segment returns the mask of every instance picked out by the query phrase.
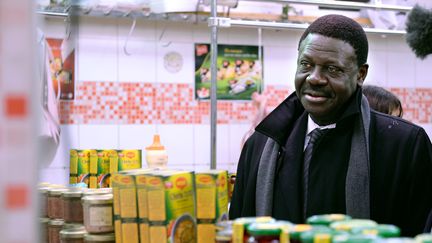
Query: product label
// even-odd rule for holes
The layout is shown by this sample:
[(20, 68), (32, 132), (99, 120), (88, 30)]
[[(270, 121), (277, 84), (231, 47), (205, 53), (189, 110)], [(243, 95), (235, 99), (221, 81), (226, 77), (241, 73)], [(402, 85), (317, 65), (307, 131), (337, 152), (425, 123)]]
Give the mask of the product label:
[(215, 242), (215, 236), (216, 232), (215, 225), (213, 224), (198, 224), (197, 229), (197, 243)]
[(112, 208), (113, 207), (107, 206), (90, 206), (89, 213), (90, 225), (93, 226), (111, 226), (113, 225)]

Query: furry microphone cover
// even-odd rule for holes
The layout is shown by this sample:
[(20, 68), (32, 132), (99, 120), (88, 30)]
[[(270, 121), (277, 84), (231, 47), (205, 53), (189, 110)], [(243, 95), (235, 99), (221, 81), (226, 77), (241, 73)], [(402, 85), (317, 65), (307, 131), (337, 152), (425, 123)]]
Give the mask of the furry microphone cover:
[(427, 55), (432, 53), (432, 11), (419, 6), (420, 5), (415, 5), (408, 15), (406, 23), (406, 40), (408, 44), (414, 52), (417, 57), (421, 59), (425, 59)]

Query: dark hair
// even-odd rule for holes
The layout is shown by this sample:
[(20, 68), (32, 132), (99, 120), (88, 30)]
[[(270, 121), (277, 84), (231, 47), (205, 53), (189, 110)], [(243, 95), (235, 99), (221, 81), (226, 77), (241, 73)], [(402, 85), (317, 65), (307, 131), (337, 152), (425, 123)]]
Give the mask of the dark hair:
[(384, 88), (372, 85), (362, 85), (362, 92), (366, 97), (368, 101), (371, 108), (377, 111), (387, 114), (392, 114), (392, 111), (399, 110), (399, 114), (398, 117), (402, 117), (403, 111), (401, 103), (397, 96), (392, 93)]
[(301, 37), (299, 41), (298, 48), (299, 49), (302, 42), (310, 33), (313, 33), (325, 36), (342, 40), (350, 44), (354, 48), (357, 59), (357, 65), (360, 66), (367, 62), (368, 50), (368, 41), (365, 33), (361, 25), (352, 19), (341, 15), (332, 14), (323, 16), (315, 20), (305, 31)]

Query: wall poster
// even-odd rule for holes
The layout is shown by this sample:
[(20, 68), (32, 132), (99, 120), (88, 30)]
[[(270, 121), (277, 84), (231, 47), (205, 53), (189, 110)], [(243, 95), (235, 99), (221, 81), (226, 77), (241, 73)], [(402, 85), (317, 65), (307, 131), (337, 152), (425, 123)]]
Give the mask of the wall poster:
[[(217, 75), (217, 98), (227, 100), (250, 100), (253, 93), (257, 91), (261, 92), (263, 83), (262, 77), (262, 64), (259, 59), (259, 46), (229, 45), (218, 45), (217, 66), (218, 70)], [(210, 69), (211, 65), (210, 48), (210, 44), (203, 44), (199, 43), (195, 45), (195, 97), (198, 99), (210, 99), (211, 78)]]
[(49, 56), (48, 55), (49, 61), (50, 77), (53, 83), (53, 87), (56, 95), (60, 92), (59, 98), (63, 100), (73, 100), (75, 95), (74, 89), (75, 65), (75, 50), (74, 46), (70, 45), (67, 40), (63, 39), (50, 38), (46, 38)]

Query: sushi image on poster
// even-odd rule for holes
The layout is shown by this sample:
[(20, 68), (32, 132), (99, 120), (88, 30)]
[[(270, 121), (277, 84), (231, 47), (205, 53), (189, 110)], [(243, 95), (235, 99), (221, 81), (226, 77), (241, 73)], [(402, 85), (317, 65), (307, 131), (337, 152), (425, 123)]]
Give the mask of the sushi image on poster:
[[(217, 66), (217, 99), (232, 100), (251, 100), (251, 97), (254, 92), (262, 90), (263, 81), (262, 78), (262, 63), (259, 57), (259, 46), (229, 45), (218, 45)], [(211, 70), (210, 44), (195, 44), (195, 95), (196, 99), (210, 99), (211, 75)]]

